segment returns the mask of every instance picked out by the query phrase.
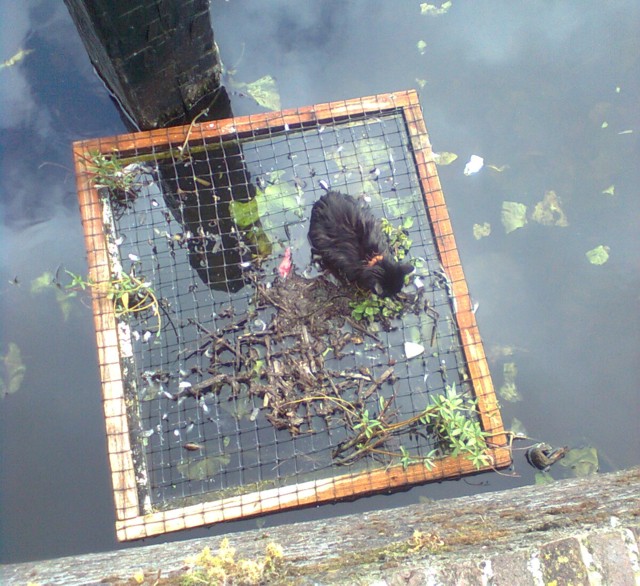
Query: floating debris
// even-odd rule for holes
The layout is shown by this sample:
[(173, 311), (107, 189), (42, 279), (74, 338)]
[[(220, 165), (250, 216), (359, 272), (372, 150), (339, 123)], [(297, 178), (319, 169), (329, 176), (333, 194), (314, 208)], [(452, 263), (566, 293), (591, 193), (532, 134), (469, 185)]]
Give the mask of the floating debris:
[(565, 214), (561, 207), (561, 201), (554, 191), (551, 190), (546, 192), (543, 200), (537, 203), (531, 216), (531, 219), (543, 225), (553, 225), (566, 228), (569, 224)]
[(508, 201), (504, 201), (502, 205), (501, 220), (507, 234), (508, 234), (526, 225), (527, 221), (526, 213), (528, 209), (526, 205), (518, 202)]
[(504, 171), (510, 167), (508, 165), (504, 165), (498, 166), (491, 164), (487, 164), (486, 167), (491, 170), (498, 173), (502, 173)]
[(562, 466), (571, 469), (576, 477), (585, 477), (597, 473), (599, 469), (599, 461), (597, 449), (589, 446), (582, 448), (575, 448), (571, 450), (565, 459), (561, 463)]
[(464, 175), (468, 176), (477, 173), (483, 168), (484, 164), (484, 159), (481, 157), (476, 155), (472, 155), (469, 160), (466, 164), (464, 170)]
[(188, 442), (182, 445), (183, 448), (188, 451), (198, 451), (204, 449), (204, 448), (205, 447), (200, 444), (193, 442)]
[(208, 415), (210, 411), (209, 407), (206, 402), (204, 397), (203, 397), (199, 400), (198, 404), (201, 409), (203, 413)]
[(554, 449), (548, 444), (544, 443), (538, 443), (531, 447), (526, 451), (525, 456), (530, 465), (544, 472), (548, 471), (553, 464), (564, 457), (569, 452), (569, 448), (565, 447)]
[(604, 245), (600, 245), (593, 249), (586, 252), (585, 254), (588, 260), (591, 264), (598, 265), (603, 265), (608, 261), (610, 248)]
[(482, 224), (477, 224), (477, 223), (473, 225), (473, 235), (476, 240), (480, 240), (481, 238), (489, 236), (491, 233), (491, 226), (487, 221)]
[(7, 67), (11, 67), (15, 65), (19, 62), (23, 60), (23, 59), (34, 51), (33, 49), (21, 49), (10, 58), (1, 63), (0, 64), (0, 70)]
[(276, 81), (271, 75), (266, 75), (251, 83), (232, 82), (231, 86), (239, 91), (245, 92), (261, 106), (268, 109), (275, 111), (281, 110), (281, 102)]

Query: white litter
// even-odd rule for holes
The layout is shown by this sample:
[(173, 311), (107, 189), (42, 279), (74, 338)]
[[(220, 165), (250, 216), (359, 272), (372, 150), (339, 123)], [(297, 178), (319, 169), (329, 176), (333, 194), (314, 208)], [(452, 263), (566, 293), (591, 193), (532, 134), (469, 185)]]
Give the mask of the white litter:
[(421, 355), (425, 349), (423, 345), (411, 342), (405, 342), (404, 346), (405, 354), (408, 359)]
[(478, 172), (483, 168), (484, 164), (484, 159), (481, 157), (476, 155), (472, 155), (469, 160), (465, 166), (464, 170), (464, 174), (467, 176), (474, 174)]

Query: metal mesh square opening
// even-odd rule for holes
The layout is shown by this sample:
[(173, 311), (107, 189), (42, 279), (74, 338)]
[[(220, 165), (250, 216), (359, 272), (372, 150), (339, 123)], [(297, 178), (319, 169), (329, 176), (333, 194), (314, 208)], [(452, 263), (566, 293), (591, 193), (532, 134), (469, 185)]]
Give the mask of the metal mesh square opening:
[[(88, 255), (119, 540), (128, 540), (185, 528), (400, 488), (510, 465), (510, 454), (416, 93), (406, 91), (285, 111), (74, 143), (78, 190)], [(392, 251), (413, 261), (416, 269), (398, 302), (385, 305), (319, 272), (312, 263), (307, 237), (311, 206), (328, 186), (366, 201), (385, 225)], [(440, 396), (459, 401), (458, 421), (482, 431), (483, 458), (475, 461), (446, 444), (431, 413)], [(294, 269), (286, 277), (281, 272), (284, 258), (291, 253)]]

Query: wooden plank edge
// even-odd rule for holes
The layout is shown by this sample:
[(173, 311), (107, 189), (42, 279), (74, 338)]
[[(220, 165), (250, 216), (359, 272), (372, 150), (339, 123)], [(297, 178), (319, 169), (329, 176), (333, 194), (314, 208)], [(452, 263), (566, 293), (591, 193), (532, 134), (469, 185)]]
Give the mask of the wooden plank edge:
[(119, 340), (113, 304), (99, 290), (100, 285), (108, 283), (111, 278), (110, 264), (103, 222), (103, 211), (97, 191), (90, 183), (90, 175), (82, 147), (74, 142), (73, 149), (78, 197), (87, 253), (89, 277), (97, 286), (91, 288), (91, 293), (101, 382), (106, 435), (116, 513), (119, 520), (140, 515), (135, 471), (132, 457), (120, 357)]
[(352, 473), (335, 478), (323, 479), (280, 488), (267, 490), (137, 517), (115, 522), (118, 541), (129, 541), (181, 530), (246, 518), (298, 508), (351, 499), (406, 488), (410, 486), (503, 468), (511, 464), (510, 451), (504, 447), (489, 450), (493, 465), (477, 469), (469, 460), (462, 457), (448, 457), (435, 462), (432, 470), (427, 470), (422, 463), (413, 464), (404, 469), (401, 465), (362, 473)]
[(270, 112), (188, 125), (113, 136), (74, 142), (74, 148), (83, 154), (92, 151), (108, 154), (114, 150), (126, 152), (156, 146), (168, 147), (183, 144), (188, 137), (192, 140), (212, 138), (232, 138), (263, 129), (283, 128), (287, 125), (297, 128), (300, 124), (311, 123), (318, 124), (331, 122), (337, 119), (368, 113), (390, 111), (401, 108), (409, 104), (413, 90), (400, 91), (289, 109), (277, 112)]
[(409, 92), (410, 107), (404, 110), (405, 116), (423, 193), (425, 205), (434, 234), (436, 247), (442, 264), (450, 278), (457, 309), (455, 315), (460, 334), (462, 347), (477, 401), (478, 410), (483, 429), (491, 434), (491, 444), (498, 446), (506, 446), (508, 442), (486, 358), (471, 301), (444, 196), (433, 157), (432, 148), (416, 92)]

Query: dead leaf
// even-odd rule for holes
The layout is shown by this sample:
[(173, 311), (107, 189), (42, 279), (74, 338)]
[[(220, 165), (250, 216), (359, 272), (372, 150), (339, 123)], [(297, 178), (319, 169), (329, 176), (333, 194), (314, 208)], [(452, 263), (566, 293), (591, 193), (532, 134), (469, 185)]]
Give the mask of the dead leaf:
[(543, 225), (553, 225), (563, 227), (568, 226), (568, 222), (565, 214), (561, 207), (561, 201), (554, 191), (551, 190), (546, 192), (543, 200), (537, 203), (531, 216), (531, 219)]

